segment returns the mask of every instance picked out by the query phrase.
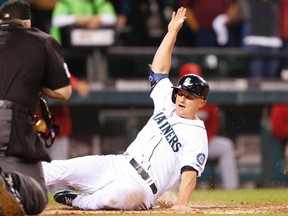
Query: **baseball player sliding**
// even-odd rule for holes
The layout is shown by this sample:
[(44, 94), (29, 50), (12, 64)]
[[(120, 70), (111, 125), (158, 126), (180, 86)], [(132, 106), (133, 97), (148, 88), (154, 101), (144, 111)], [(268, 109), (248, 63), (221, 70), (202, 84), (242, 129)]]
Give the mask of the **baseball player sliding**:
[(56, 202), (87, 210), (107, 209), (140, 210), (150, 209), (156, 200), (167, 191), (178, 186), (179, 190), (177, 201), (170, 209), (175, 210), (193, 210), (188, 205), (189, 199), (196, 185), (196, 178), (203, 172), (208, 154), (207, 136), (204, 124), (196, 115), (197, 110), (205, 106), (209, 91), (208, 83), (202, 78), (196, 75), (186, 75), (181, 78), (177, 85), (173, 86), (168, 77), (171, 64), (172, 51), (177, 35), (185, 20), (186, 9), (181, 7), (174, 13), (168, 26), (168, 31), (156, 53), (149, 71), (149, 80), (151, 84), (151, 97), (154, 102), (154, 113), (147, 123), (127, 149), (124, 154), (116, 155), (97, 155), (80, 157), (67, 160), (55, 160), (50, 163), (43, 162), (45, 181), (48, 186), (60, 182), (65, 183), (70, 187), (75, 188), (75, 191), (69, 190), (58, 191), (54, 196)]

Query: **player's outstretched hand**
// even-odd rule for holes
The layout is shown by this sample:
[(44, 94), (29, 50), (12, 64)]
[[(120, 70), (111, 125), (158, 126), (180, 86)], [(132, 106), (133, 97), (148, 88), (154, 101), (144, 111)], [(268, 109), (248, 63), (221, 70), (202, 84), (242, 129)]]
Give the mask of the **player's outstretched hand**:
[(170, 208), (169, 209), (169, 210), (174, 211), (193, 211), (194, 209), (186, 205), (174, 204), (176, 205), (174, 205)]
[(171, 32), (169, 31), (174, 31), (178, 32), (181, 28), (183, 24), (187, 17), (186, 16), (186, 8), (182, 7), (180, 7), (177, 11), (176, 13), (175, 10), (172, 14), (172, 17), (170, 22), (168, 26), (168, 31)]

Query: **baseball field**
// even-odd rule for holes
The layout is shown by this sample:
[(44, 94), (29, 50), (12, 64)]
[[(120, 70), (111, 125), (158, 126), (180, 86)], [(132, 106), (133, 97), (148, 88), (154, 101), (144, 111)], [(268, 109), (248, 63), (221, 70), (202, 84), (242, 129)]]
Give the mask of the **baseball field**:
[(155, 216), (178, 215), (193, 215), (198, 216), (207, 215), (211, 216), (218, 215), (235, 215), (239, 216), (258, 215), (276, 216), (281, 215), (288, 215), (288, 188), (280, 188), (274, 189), (240, 189), (228, 191), (226, 190), (207, 190), (209, 189), (202, 190), (198, 189), (192, 194), (190, 205), (193, 209), (193, 211), (187, 212), (181, 212), (169, 211), (169, 208), (176, 199), (176, 193), (171, 191), (166, 194), (155, 203), (160, 207), (155, 209), (147, 211), (86, 211), (75, 209), (58, 204), (53, 201), (52, 194), (50, 194), (50, 199), (49, 204), (46, 209), (40, 216), (57, 215), (112, 215), (150, 215)]

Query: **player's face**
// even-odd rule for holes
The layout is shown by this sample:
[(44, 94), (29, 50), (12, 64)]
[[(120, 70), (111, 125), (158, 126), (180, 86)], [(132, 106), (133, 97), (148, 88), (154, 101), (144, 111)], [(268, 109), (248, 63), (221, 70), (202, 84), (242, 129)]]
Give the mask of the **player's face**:
[(206, 104), (206, 100), (203, 99), (199, 97), (195, 97), (195, 96), (185, 91), (181, 90), (179, 90), (176, 97), (176, 103), (175, 101), (176, 107), (175, 111), (177, 115), (183, 118), (190, 119), (197, 119), (196, 112)]

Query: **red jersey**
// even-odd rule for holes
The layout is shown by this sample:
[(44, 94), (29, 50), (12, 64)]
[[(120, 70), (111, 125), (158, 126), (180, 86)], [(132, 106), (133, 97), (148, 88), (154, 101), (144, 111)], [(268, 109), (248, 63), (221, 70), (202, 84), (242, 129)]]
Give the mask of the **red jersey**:
[(283, 139), (288, 139), (288, 104), (276, 104), (272, 106), (270, 116), (270, 120), (272, 133), (276, 138)]
[(206, 128), (208, 139), (208, 141), (213, 137), (219, 133), (220, 125), (220, 121), (219, 117), (220, 117), (219, 113), (219, 109), (217, 105), (213, 104), (207, 104), (197, 112), (197, 116), (202, 120), (203, 120)]

